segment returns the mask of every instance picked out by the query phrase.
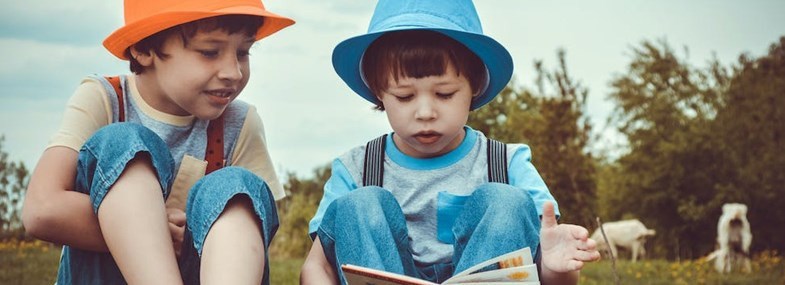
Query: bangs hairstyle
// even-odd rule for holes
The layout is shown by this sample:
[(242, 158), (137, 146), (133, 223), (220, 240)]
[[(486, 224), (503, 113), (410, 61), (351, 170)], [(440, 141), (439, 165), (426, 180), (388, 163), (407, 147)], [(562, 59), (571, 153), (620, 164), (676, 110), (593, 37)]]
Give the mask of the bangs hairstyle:
[[(390, 77), (396, 82), (401, 78), (408, 77), (417, 79), (432, 76), (439, 76), (445, 74), (450, 64), (454, 67), (458, 76), (462, 75), (468, 79), (473, 95), (479, 94), (487, 82), (488, 77), (485, 65), (480, 58), (465, 46), (457, 41), (443, 34), (428, 30), (406, 30), (386, 33), (379, 37), (368, 47), (363, 56), (361, 64), (362, 72), (365, 81), (372, 93), (378, 97), (382, 92), (388, 88)], [(384, 106), (380, 103), (375, 109), (384, 110)]]
[(190, 39), (194, 37), (198, 31), (209, 32), (217, 30), (221, 30), (230, 34), (241, 33), (250, 37), (254, 37), (258, 30), (264, 23), (264, 17), (248, 15), (232, 14), (205, 18), (172, 27), (147, 37), (135, 44), (125, 51), (125, 56), (130, 60), (130, 70), (136, 74), (140, 74), (144, 71), (144, 67), (135, 59), (131, 56), (130, 49), (134, 48), (143, 53), (148, 53), (153, 52), (160, 57), (164, 59), (169, 56), (161, 51), (163, 44), (170, 36), (176, 35), (180, 37), (186, 47)]

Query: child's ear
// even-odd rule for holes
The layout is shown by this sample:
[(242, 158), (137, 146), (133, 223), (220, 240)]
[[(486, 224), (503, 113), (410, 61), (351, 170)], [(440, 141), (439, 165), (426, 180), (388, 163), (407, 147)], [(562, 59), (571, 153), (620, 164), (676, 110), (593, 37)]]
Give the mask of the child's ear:
[(138, 50), (134, 47), (131, 47), (130, 50), (131, 57), (132, 57), (141, 65), (145, 67), (148, 67), (152, 65), (153, 61), (153, 59), (152, 52), (148, 51), (146, 52), (142, 52)]

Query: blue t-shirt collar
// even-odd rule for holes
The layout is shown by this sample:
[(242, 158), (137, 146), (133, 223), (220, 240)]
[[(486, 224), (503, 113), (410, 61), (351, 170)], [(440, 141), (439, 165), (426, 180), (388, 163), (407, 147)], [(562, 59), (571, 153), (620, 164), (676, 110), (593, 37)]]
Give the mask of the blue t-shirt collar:
[(392, 138), (394, 132), (387, 136), (386, 141), (386, 149), (385, 154), (395, 163), (405, 168), (416, 170), (432, 170), (447, 167), (456, 163), (467, 155), (474, 147), (477, 136), (476, 132), (468, 126), (464, 126), (465, 135), (460, 145), (455, 149), (447, 153), (440, 156), (429, 158), (417, 158), (406, 155), (396, 146)]

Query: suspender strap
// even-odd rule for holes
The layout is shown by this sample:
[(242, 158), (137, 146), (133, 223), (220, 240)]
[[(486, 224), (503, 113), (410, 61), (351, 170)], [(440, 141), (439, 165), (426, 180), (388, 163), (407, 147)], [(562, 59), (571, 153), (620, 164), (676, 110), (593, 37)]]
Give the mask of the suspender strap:
[[(385, 152), (386, 134), (367, 143), (365, 153), (363, 179), (363, 186), (377, 186), (382, 187), (383, 183), (383, 167)], [(488, 138), (487, 140), (488, 178), (490, 182), (509, 184), (507, 161), (507, 149), (506, 144), (496, 140)]]
[[(210, 121), (207, 128), (207, 144), (205, 152), (205, 159), (208, 163), (205, 171), (205, 175), (210, 173), (225, 166), (224, 153), (224, 113), (219, 117)], [(104, 77), (112, 85), (118, 100), (118, 122), (125, 122), (125, 112), (124, 95), (121, 83), (121, 80), (119, 76)]]
[(367, 143), (365, 153), (363, 179), (363, 186), (377, 186), (382, 187), (383, 183), (383, 169), (385, 154), (385, 148), (387, 133)]
[(125, 112), (124, 97), (122, 88), (121, 84), (121, 80), (119, 76), (112, 76), (110, 77), (105, 77), (107, 81), (111, 84), (114, 90), (118, 100), (118, 122), (125, 122)]
[(210, 121), (207, 130), (207, 145), (205, 153), (205, 158), (208, 162), (205, 174), (208, 174), (225, 166), (224, 153), (224, 114), (222, 113), (219, 117)]
[(490, 182), (509, 184), (507, 164), (507, 149), (505, 144), (496, 140), (488, 138), (487, 143), (488, 174), (489, 183)]

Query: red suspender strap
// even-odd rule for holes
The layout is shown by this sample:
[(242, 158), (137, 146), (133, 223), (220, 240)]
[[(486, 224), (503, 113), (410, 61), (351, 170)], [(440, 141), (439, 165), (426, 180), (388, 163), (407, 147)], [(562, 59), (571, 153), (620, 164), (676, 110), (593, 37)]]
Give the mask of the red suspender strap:
[(118, 122), (125, 122), (125, 109), (123, 92), (121, 84), (120, 76), (112, 76), (110, 77), (105, 77), (108, 82), (112, 85), (116, 94), (118, 101)]
[(223, 167), (225, 163), (224, 156), (224, 114), (221, 114), (218, 118), (211, 120), (207, 128), (207, 144), (205, 154), (205, 158), (207, 161), (207, 167), (204, 175), (206, 175)]

